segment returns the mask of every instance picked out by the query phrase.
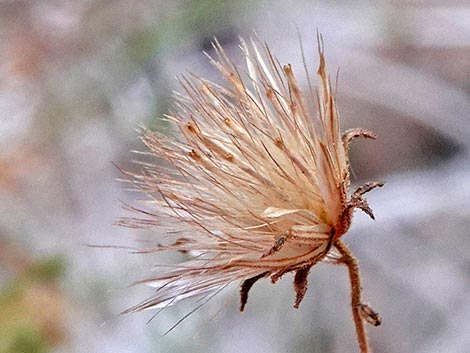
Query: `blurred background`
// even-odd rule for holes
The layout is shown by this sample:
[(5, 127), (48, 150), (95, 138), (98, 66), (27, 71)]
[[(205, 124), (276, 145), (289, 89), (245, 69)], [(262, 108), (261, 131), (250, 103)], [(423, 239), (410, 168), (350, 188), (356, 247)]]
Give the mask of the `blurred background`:
[(358, 352), (349, 304), (349, 285), (346, 268), (319, 265), (309, 274), (310, 288), (299, 310), (293, 310), (292, 276), (287, 276), (274, 286), (267, 281), (256, 283), (244, 314), (238, 313), (238, 285), (230, 287), (164, 337), (163, 333), (198, 304), (192, 301), (164, 311), (148, 324), (152, 312), (118, 316), (121, 311), (151, 295), (151, 288), (128, 285), (151, 274), (155, 263), (166, 261), (155, 255), (134, 255), (123, 249), (90, 248), (88, 244), (136, 246), (136, 238), (158, 236), (155, 231), (133, 230), (112, 226), (124, 213), (119, 200), (135, 203), (141, 196), (127, 190), (112, 162), (127, 170), (138, 171), (131, 150), (143, 150), (135, 130), (140, 125), (164, 130), (160, 117), (172, 106), (171, 91), (179, 88), (174, 77), (191, 71), (221, 82), (201, 51), (211, 52), (211, 39), (216, 36), (236, 62), (241, 63), (238, 37), (256, 34), (268, 42), (281, 63), (291, 63), (302, 78), (298, 31), (302, 37), (311, 69), (317, 69), (316, 28), (323, 33), (330, 74), (339, 67), (338, 102), (344, 129), (359, 126), (376, 132), (377, 141), (357, 141), (351, 150), (355, 185), (368, 180), (384, 180), (387, 186), (370, 194), (369, 201), (376, 214), (376, 223), (358, 213), (346, 240), (360, 260), (365, 298), (383, 317), (382, 327), (368, 329), (375, 353), (470, 353), (470, 237), (470, 2), (464, 0), (302, 1), (253, 1), (177, 0), (24, 1), (0, 0), (0, 353), (91, 352), (149, 352), (300, 353)]

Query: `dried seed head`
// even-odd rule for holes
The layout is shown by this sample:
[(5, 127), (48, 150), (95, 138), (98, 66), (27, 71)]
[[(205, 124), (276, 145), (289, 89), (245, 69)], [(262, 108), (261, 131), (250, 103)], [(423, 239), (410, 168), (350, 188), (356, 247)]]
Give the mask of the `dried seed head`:
[(322, 44), (319, 36), (319, 89), (302, 92), (290, 65), (280, 66), (267, 46), (262, 48), (253, 40), (248, 44), (242, 41), (241, 47), (246, 58), (246, 68), (238, 68), (226, 56), (220, 45), (215, 41), (216, 58), (209, 58), (226, 80), (228, 85), (222, 87), (196, 76), (181, 79), (185, 94), (177, 97), (176, 110), (167, 117), (176, 131), (169, 137), (145, 130), (142, 138), (151, 155), (167, 161), (171, 166), (146, 165), (142, 174), (133, 176), (134, 184), (151, 198), (151, 212), (141, 211), (141, 217), (123, 220), (130, 225), (157, 226), (158, 230), (167, 233), (162, 239), (174, 239), (149, 251), (177, 250), (198, 256), (168, 271), (146, 281), (159, 288), (153, 297), (132, 308), (128, 312), (171, 305), (182, 299), (217, 290), (234, 281), (241, 282), (241, 311), (245, 307), (249, 290), (257, 280), (269, 276), (274, 282), (286, 273), (295, 271), (294, 287), (297, 294), (294, 307), (299, 307), (307, 289), (307, 276), (312, 266), (323, 260), (339, 263), (344, 261), (335, 245), (350, 226), (353, 208), (358, 207), (372, 214), (362, 194), (380, 184), (358, 189), (348, 201), (349, 167), (347, 152), (350, 140), (358, 136), (373, 137), (368, 131), (356, 129), (341, 135), (335, 98), (326, 68)]

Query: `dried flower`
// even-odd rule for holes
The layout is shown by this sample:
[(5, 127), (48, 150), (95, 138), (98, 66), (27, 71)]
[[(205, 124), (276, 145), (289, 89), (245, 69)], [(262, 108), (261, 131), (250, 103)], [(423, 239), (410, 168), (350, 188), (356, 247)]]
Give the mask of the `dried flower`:
[(218, 58), (209, 58), (228, 83), (225, 88), (196, 76), (181, 79), (185, 94), (177, 96), (176, 111), (167, 116), (168, 121), (180, 131), (167, 136), (145, 130), (142, 138), (151, 156), (166, 161), (167, 165), (146, 165), (142, 174), (133, 176), (133, 183), (151, 198), (151, 212), (135, 209), (141, 216), (123, 219), (122, 223), (129, 226), (155, 226), (166, 235), (161, 238), (167, 243), (145, 251), (179, 250), (193, 255), (192, 259), (167, 272), (145, 281), (159, 288), (154, 296), (125, 312), (166, 307), (182, 299), (217, 290), (234, 281), (241, 282), (241, 311), (245, 309), (250, 288), (260, 279), (270, 277), (273, 283), (289, 272), (294, 272), (295, 308), (299, 306), (306, 293), (308, 272), (319, 261), (348, 265), (352, 289), (352, 309), (361, 352), (369, 352), (364, 323), (380, 324), (380, 317), (361, 300), (361, 287), (357, 262), (341, 239), (350, 226), (354, 209), (358, 208), (375, 218), (363, 195), (383, 183), (370, 182), (348, 195), (350, 181), (347, 151), (351, 140), (358, 137), (375, 138), (373, 134), (363, 129), (352, 129), (341, 135), (335, 98), (325, 64), (322, 39), (318, 35), (320, 88), (312, 89), (306, 64), (305, 68), (310, 90), (301, 91), (290, 65), (281, 66), (266, 46), (262, 47), (253, 40), (248, 44), (242, 41), (241, 47), (246, 59), (246, 69), (239, 68), (230, 61), (217, 41), (213, 44)]

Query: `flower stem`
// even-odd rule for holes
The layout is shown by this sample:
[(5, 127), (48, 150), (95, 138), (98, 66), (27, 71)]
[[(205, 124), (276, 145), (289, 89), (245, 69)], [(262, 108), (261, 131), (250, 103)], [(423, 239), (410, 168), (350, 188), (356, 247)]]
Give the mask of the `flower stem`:
[(361, 297), (362, 291), (358, 262), (347, 246), (340, 241), (336, 241), (335, 246), (342, 256), (342, 262), (348, 267), (351, 286), (351, 299), (352, 313), (356, 328), (357, 337), (361, 353), (372, 353), (372, 352), (369, 346), (365, 325), (365, 321), (362, 315), (361, 316), (362, 301)]

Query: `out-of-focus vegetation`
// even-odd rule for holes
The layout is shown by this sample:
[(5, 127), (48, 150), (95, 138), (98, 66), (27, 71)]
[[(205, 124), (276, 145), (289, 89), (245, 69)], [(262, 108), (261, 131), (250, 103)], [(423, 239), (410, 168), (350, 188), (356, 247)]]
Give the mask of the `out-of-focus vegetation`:
[[(10, 263), (6, 263), (7, 256), (2, 257), (0, 264), (14, 270), (10, 278), (2, 287), (0, 294), (0, 353), (37, 353), (48, 352), (58, 345), (62, 343), (66, 336), (64, 316), (65, 312), (65, 300), (63, 291), (59, 284), (59, 280), (64, 271), (64, 260), (60, 257), (49, 257), (30, 263), (27, 257), (10, 259)], [(2, 254), (12, 250), (7, 245), (3, 244)]]

